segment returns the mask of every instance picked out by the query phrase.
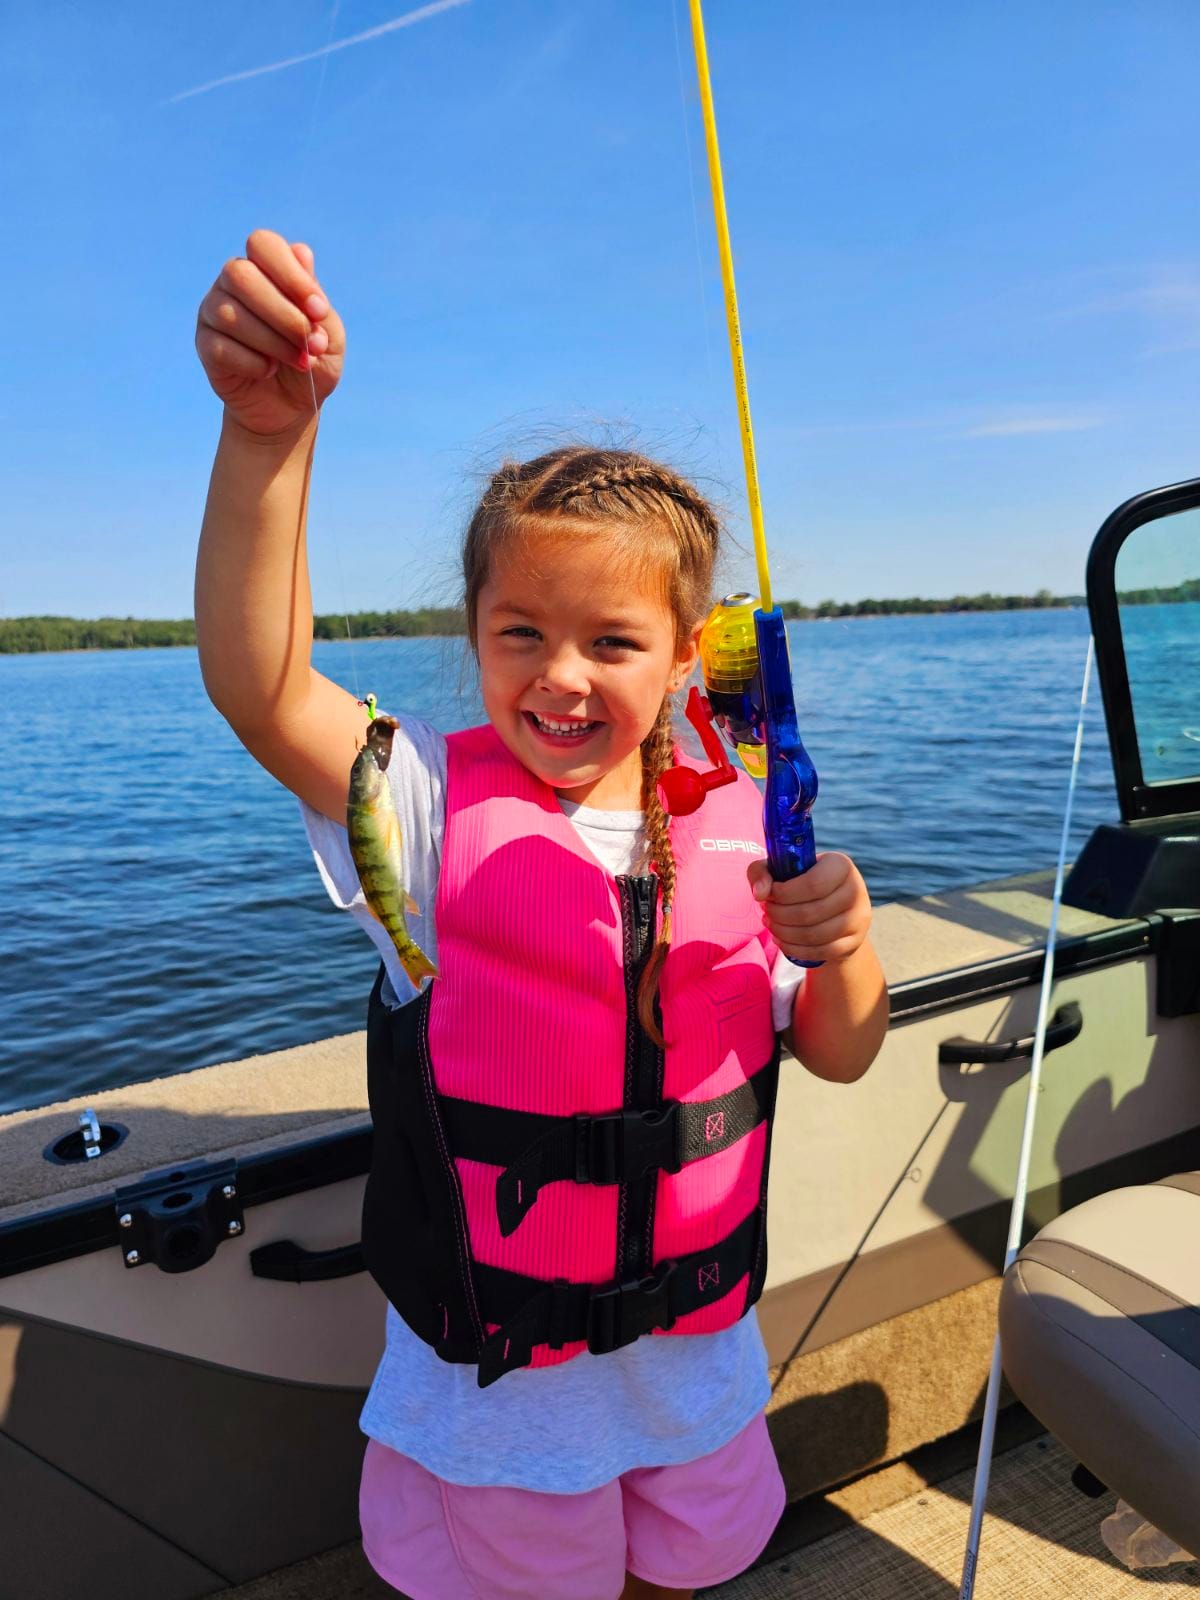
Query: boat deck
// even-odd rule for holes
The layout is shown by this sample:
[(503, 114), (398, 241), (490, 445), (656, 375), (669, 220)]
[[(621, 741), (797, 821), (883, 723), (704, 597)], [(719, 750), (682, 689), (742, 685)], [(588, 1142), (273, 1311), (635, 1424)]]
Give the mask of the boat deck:
[[(739, 1578), (699, 1593), (707, 1600), (845, 1600), (953, 1600), (958, 1594), (974, 1472), (972, 1429), (843, 1487), (790, 1506), (762, 1560)], [(1200, 1592), (1200, 1561), (1153, 1571), (1129, 1572), (1108, 1552), (1100, 1537), (1100, 1523), (1116, 1505), (1115, 1494), (1090, 1499), (1070, 1483), (1075, 1460), (1049, 1435), (1028, 1436), (1035, 1425), (1018, 1407), (1001, 1418), (975, 1589), (976, 1600), (1130, 1600), (1151, 1584), (1165, 1600)], [(222, 1594), (233, 1600), (393, 1600), (397, 1594), (371, 1571), (357, 1545), (348, 1545)], [(966, 1459), (967, 1463), (943, 1477), (946, 1468)]]
[[(1200, 1588), (1200, 1561), (1150, 1572), (1129, 1572), (1110, 1554), (1100, 1538), (1100, 1523), (1116, 1505), (1113, 1493), (1092, 1501), (1070, 1483), (1074, 1459), (1054, 1440), (1045, 1435), (995, 1458), (974, 1593), (978, 1600), (1128, 1600), (1150, 1583), (1164, 1596), (1194, 1595)], [(937, 1485), (925, 1485), (907, 1497), (785, 1555), (768, 1560), (732, 1582), (704, 1593), (718, 1600), (836, 1600), (853, 1593), (857, 1600), (953, 1600), (959, 1591), (974, 1472), (973, 1464)]]

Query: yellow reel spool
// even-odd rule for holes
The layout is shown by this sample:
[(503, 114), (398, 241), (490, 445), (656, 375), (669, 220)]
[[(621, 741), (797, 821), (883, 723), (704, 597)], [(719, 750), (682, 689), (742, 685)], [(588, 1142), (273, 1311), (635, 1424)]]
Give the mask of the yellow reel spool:
[(744, 592), (728, 596), (712, 609), (702, 631), (699, 646), (705, 688), (716, 722), (752, 778), (765, 779), (767, 762), (762, 714), (763, 710), (754, 612), (760, 604), (757, 597)]

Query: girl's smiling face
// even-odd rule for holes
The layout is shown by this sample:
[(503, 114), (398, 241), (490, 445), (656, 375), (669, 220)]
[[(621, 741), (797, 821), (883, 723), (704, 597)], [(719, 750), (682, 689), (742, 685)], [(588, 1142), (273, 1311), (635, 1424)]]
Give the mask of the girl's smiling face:
[(510, 752), (538, 778), (573, 800), (608, 809), (639, 809), (642, 795), (641, 744), (653, 726), (665, 695), (683, 684), (697, 658), (700, 623), (681, 644), (666, 596), (649, 575), (633, 587), (602, 532), (572, 531), (559, 537), (521, 537), (495, 565), (479, 593), (475, 633), (486, 714)]

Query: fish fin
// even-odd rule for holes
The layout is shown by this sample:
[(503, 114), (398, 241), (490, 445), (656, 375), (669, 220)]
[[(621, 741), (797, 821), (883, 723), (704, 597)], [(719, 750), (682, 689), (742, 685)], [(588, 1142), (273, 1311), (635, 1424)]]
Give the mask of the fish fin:
[(418, 916), (421, 914), (419, 905), (415, 901), (410, 895), (405, 894), (405, 908), (407, 913), (411, 915)]
[(438, 971), (435, 965), (413, 941), (407, 949), (399, 953), (402, 966), (415, 988), (419, 988), (424, 977), (434, 978), (438, 976)]

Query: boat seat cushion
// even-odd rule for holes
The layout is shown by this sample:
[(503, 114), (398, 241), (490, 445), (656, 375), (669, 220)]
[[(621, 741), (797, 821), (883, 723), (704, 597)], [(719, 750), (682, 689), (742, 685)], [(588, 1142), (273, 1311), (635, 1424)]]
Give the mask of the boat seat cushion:
[(1200, 1554), (1200, 1172), (1190, 1172), (1149, 1185), (1114, 1190), (1075, 1207), (1041, 1230), (1022, 1250), (1004, 1277), (999, 1316), (1004, 1371), (1018, 1397), (1095, 1475), (1187, 1551)]

